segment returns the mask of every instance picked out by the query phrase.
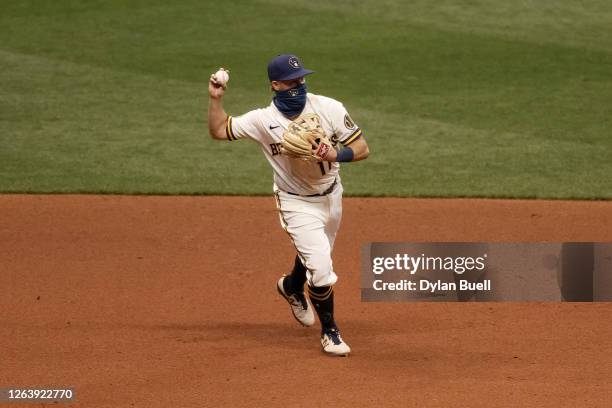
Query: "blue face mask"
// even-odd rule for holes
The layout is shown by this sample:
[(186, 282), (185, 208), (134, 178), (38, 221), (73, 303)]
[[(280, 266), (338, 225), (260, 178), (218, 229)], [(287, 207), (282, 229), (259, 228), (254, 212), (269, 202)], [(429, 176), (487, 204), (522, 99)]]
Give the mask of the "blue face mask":
[(288, 117), (298, 116), (303, 110), (306, 103), (307, 91), (306, 84), (302, 83), (297, 87), (282, 91), (275, 91), (276, 95), (273, 99), (274, 104), (278, 110)]

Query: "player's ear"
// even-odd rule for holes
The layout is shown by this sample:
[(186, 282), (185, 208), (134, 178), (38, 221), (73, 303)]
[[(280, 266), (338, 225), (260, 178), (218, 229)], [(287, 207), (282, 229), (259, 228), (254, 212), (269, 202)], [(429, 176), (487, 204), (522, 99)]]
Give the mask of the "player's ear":
[(271, 81), (270, 84), (272, 90), (274, 91), (278, 91), (280, 86), (279, 82), (277, 81)]

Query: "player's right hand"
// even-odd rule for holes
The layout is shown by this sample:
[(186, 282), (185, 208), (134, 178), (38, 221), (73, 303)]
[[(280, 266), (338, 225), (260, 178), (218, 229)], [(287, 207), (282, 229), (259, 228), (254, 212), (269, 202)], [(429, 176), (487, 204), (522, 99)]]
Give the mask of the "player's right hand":
[(211, 74), (209, 81), (209, 83), (208, 90), (211, 98), (217, 99), (222, 98), (225, 92), (226, 86), (223, 85), (217, 82), (217, 81), (214, 74)]

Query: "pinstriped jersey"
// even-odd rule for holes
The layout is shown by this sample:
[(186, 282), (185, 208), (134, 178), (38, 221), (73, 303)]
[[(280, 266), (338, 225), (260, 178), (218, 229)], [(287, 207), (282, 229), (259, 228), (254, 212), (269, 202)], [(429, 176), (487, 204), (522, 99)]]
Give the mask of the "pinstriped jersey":
[[(280, 148), (283, 134), (292, 120), (287, 119), (272, 102), (268, 107), (250, 111), (243, 115), (235, 117), (229, 116), (226, 123), (226, 133), (228, 140), (249, 139), (259, 143), (274, 172), (274, 184), (281, 190), (302, 195), (320, 194), (330, 187), (338, 175), (340, 165), (336, 162), (316, 162), (297, 159), (282, 155)], [(305, 107), (302, 114), (314, 113), (319, 116), (322, 128), (335, 147), (338, 143), (349, 145), (361, 137), (362, 131), (351, 118), (342, 103), (331, 98), (319, 95), (308, 93)]]

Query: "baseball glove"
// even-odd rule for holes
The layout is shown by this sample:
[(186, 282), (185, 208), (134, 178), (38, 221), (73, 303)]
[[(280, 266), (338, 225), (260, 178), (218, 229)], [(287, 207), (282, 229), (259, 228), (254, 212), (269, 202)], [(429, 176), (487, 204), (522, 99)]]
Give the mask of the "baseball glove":
[(325, 134), (321, 126), (319, 116), (315, 114), (306, 114), (299, 117), (290, 123), (286, 131), (284, 132), (281, 144), (281, 152), (286, 155), (304, 160), (315, 161), (322, 161), (333, 147), (330, 140)]

